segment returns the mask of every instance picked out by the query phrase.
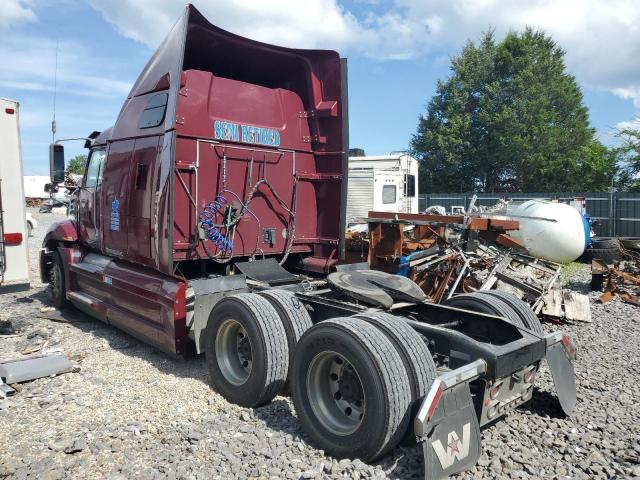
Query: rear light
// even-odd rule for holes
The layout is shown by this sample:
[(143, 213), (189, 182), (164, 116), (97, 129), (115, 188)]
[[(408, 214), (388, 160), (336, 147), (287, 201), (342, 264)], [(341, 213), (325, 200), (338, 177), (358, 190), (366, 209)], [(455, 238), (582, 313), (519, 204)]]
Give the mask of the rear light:
[(525, 373), (524, 378), (524, 382), (527, 383), (531, 383), (535, 380), (536, 368), (532, 367)]
[(495, 399), (498, 395), (502, 386), (502, 382), (498, 382), (500, 383), (497, 383), (490, 389), (489, 396), (492, 400)]
[(11, 108), (5, 108), (5, 113), (7, 114), (11, 114), (11, 115), (15, 113), (15, 109)]
[(433, 416), (436, 410), (443, 392), (441, 388), (438, 388), (430, 405), (429, 404), (428, 413), (428, 417), (430, 420)]
[(3, 236), (3, 240), (6, 246), (7, 245), (17, 245), (21, 244), (23, 240), (23, 236), (22, 233), (5, 233)]
[(563, 334), (562, 337), (561, 341), (564, 346), (566, 351), (568, 355), (571, 359), (576, 359), (576, 353), (577, 353), (575, 348), (572, 344), (568, 336)]

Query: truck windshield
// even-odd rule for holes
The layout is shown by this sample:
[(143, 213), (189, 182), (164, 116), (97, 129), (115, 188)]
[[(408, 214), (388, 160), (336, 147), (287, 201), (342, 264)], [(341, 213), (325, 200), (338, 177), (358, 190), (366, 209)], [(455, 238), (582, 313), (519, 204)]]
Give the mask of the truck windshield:
[(104, 160), (106, 156), (106, 153), (104, 149), (98, 149), (92, 151), (89, 159), (89, 163), (87, 169), (85, 184), (85, 188), (90, 188), (95, 187), (101, 184)]

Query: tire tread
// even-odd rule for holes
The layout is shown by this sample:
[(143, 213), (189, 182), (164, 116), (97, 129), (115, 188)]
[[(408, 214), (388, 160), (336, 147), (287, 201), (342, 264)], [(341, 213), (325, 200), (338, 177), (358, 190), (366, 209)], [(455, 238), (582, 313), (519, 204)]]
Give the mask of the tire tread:
[(376, 450), (362, 460), (370, 461), (380, 457), (392, 449), (395, 445), (394, 441), (399, 441), (401, 432), (406, 431), (410, 415), (411, 391), (408, 374), (405, 370), (402, 360), (390, 340), (375, 326), (361, 319), (349, 317), (322, 321), (310, 330), (331, 327), (338, 329), (348, 335), (366, 349), (383, 384), (389, 410), (385, 415), (387, 423), (384, 436)]

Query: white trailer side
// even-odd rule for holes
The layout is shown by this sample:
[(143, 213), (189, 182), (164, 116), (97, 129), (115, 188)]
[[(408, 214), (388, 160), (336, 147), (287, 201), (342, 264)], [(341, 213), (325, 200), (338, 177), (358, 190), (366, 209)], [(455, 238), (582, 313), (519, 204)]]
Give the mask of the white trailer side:
[(0, 292), (25, 290), (29, 288), (28, 238), (21, 152), (21, 144), (19, 128), (19, 105), (16, 101), (0, 98)]
[(405, 213), (418, 213), (418, 161), (409, 155), (400, 155), (370, 156), (361, 156), (349, 157), (348, 187), (347, 200), (347, 224), (352, 223), (359, 218), (366, 217), (370, 210)]

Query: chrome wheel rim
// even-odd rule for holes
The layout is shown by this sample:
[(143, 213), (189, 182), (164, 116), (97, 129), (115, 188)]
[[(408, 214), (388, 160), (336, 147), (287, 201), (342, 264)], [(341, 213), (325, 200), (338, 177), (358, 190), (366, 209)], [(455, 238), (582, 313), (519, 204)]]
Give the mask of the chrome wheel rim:
[(306, 388), (311, 407), (315, 415), (329, 431), (337, 435), (349, 435), (358, 429), (364, 417), (366, 405), (363, 385), (359, 375), (351, 363), (342, 355), (332, 351), (317, 354), (308, 367)]
[(222, 324), (218, 330), (215, 341), (215, 348), (217, 363), (222, 373), (226, 380), (234, 385), (241, 385), (245, 383), (250, 375), (252, 367), (252, 350), (250, 340), (244, 327), (238, 321), (231, 319), (227, 319)]

